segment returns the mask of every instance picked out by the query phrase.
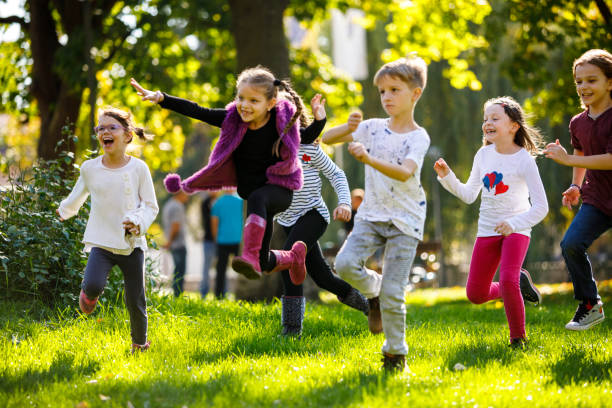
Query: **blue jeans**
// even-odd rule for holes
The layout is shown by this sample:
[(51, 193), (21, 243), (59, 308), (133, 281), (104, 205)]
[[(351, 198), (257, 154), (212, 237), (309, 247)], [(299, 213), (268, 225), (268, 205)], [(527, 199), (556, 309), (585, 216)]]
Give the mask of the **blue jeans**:
[(174, 264), (174, 270), (172, 286), (175, 296), (180, 296), (183, 291), (184, 283), (184, 277), (186, 269), (186, 247), (171, 249), (171, 252)]
[(201, 280), (200, 292), (203, 299), (206, 296), (210, 289), (209, 284), (209, 271), (211, 267), (213, 261), (216, 256), (216, 250), (217, 246), (214, 241), (204, 241), (203, 248), (204, 246), (204, 257), (202, 281)]
[(581, 301), (594, 300), (600, 300), (589, 259), (586, 251), (596, 239), (612, 227), (612, 217), (605, 214), (597, 208), (589, 204), (582, 204), (582, 205), (565, 234), (561, 244), (562, 254), (564, 258), (572, 280), (574, 288), (574, 298)]

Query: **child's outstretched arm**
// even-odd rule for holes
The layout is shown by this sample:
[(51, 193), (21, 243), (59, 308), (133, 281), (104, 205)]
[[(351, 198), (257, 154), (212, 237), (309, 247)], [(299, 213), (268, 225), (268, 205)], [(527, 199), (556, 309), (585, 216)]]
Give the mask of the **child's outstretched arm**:
[(143, 101), (147, 100), (160, 105), (162, 108), (171, 110), (181, 114), (207, 123), (217, 127), (221, 126), (227, 113), (226, 109), (212, 109), (201, 106), (194, 102), (188, 100), (175, 97), (164, 93), (160, 91), (151, 91), (144, 88), (132, 77), (130, 83), (134, 88), (139, 96), (141, 96)]
[(469, 179), (465, 184), (462, 184), (444, 160), (441, 158), (436, 161), (434, 165), (434, 169), (438, 176), (438, 180), (444, 188), (457, 197), (468, 204), (473, 203), (476, 199), (482, 188), (482, 184), (480, 180), (479, 159), (480, 150), (475, 157)]
[(595, 170), (612, 170), (612, 153), (601, 154), (597, 155), (584, 156), (581, 151), (577, 150), (576, 149), (573, 155), (568, 154), (565, 148), (560, 144), (558, 139), (553, 143), (549, 143), (544, 150), (545, 157), (549, 158), (562, 165)]
[(144, 88), (133, 78), (131, 78), (130, 83), (136, 91), (139, 96), (141, 96), (143, 101), (147, 100), (153, 103), (158, 104), (164, 100), (164, 96), (162, 92), (158, 90), (156, 91), (151, 91)]
[(335, 127), (330, 129), (323, 134), (322, 139), (324, 143), (329, 144), (335, 144), (339, 143), (350, 142), (354, 140), (352, 134), (357, 128), (362, 119), (362, 115), (358, 112), (350, 113), (347, 123)]

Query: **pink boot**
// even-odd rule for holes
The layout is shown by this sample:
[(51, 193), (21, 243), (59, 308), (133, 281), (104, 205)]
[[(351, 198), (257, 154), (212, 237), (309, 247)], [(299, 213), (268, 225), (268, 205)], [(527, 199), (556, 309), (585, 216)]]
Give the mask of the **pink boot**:
[(282, 270), (289, 269), (289, 272), (291, 280), (294, 285), (299, 285), (303, 283), (306, 275), (305, 258), (307, 250), (306, 245), (303, 241), (296, 241), (293, 245), (291, 251), (281, 250), (272, 250), (276, 258), (277, 264), (270, 273), (276, 272)]
[(243, 248), (242, 255), (234, 258), (232, 262), (232, 268), (237, 272), (252, 280), (261, 278), (261, 269), (259, 261), (259, 257), (266, 226), (266, 220), (255, 214), (250, 214), (247, 218), (244, 228), (243, 235)]

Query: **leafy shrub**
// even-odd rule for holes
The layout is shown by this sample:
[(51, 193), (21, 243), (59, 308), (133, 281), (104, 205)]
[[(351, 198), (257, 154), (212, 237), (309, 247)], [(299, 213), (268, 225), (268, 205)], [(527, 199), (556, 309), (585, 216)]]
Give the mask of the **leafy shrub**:
[[(80, 171), (72, 153), (62, 153), (60, 159), (51, 161), (40, 161), (29, 170), (20, 170), (16, 176), (9, 176), (9, 187), (0, 192), (0, 297), (8, 299), (39, 301), (51, 307), (73, 306), (77, 301), (83, 274), (87, 261), (87, 254), (83, 252), (82, 240), (89, 212), (89, 199), (81, 209), (78, 215), (61, 223), (56, 213), (60, 201), (67, 196), (75, 183)], [(123, 276), (118, 268), (114, 267), (108, 277), (108, 282), (100, 301), (121, 302), (123, 283)], [(150, 287), (151, 271), (154, 267), (149, 260), (146, 265), (149, 272), (148, 287)]]

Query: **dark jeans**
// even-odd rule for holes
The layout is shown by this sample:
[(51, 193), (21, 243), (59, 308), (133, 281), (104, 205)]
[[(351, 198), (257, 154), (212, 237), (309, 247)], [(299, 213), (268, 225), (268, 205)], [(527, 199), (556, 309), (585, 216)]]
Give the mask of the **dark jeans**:
[(108, 275), (113, 266), (117, 265), (123, 273), (125, 289), (124, 299), (130, 318), (132, 343), (143, 345), (147, 342), (147, 330), (148, 320), (147, 316), (144, 277), (144, 252), (139, 248), (134, 249), (130, 255), (117, 255), (101, 248), (93, 247), (89, 255), (81, 288), (90, 299), (98, 297), (103, 291), (108, 279)]
[(184, 285), (184, 277), (186, 269), (186, 247), (171, 249), (171, 252), (174, 264), (173, 280), (172, 284), (173, 292), (176, 297), (180, 296), (183, 291)]
[(218, 299), (222, 297), (227, 293), (226, 284), (226, 272), (230, 253), (237, 257), (239, 250), (240, 243), (235, 244), (217, 244), (217, 266), (216, 270), (215, 291), (215, 295)]
[(596, 283), (594, 279), (590, 262), (586, 251), (597, 238), (612, 227), (612, 217), (605, 214), (594, 206), (587, 204), (582, 205), (565, 234), (561, 244), (562, 254), (564, 258), (573, 283), (575, 299), (583, 301), (600, 299), (597, 289)]
[(263, 271), (267, 271), (272, 270), (276, 263), (276, 259), (270, 252), (270, 242), (273, 230), (273, 216), (285, 210), (290, 206), (293, 195), (293, 191), (277, 185), (268, 184), (253, 191), (249, 196), (247, 200), (247, 217), (251, 214), (256, 214), (266, 220), (266, 227), (260, 251), (260, 265)]
[[(307, 246), (306, 265), (307, 273), (320, 288), (327, 290), (336, 295), (342, 298), (346, 296), (352, 287), (346, 282), (333, 274), (331, 268), (323, 256), (318, 240), (324, 233), (328, 224), (316, 209), (312, 209), (298, 219), (294, 225), (290, 227), (284, 227), (287, 237), (284, 247), (285, 250), (289, 250), (296, 241), (301, 241), (305, 242)], [(282, 274), (285, 296), (303, 296), (303, 285), (293, 285), (290, 279), (289, 272), (285, 269)]]

